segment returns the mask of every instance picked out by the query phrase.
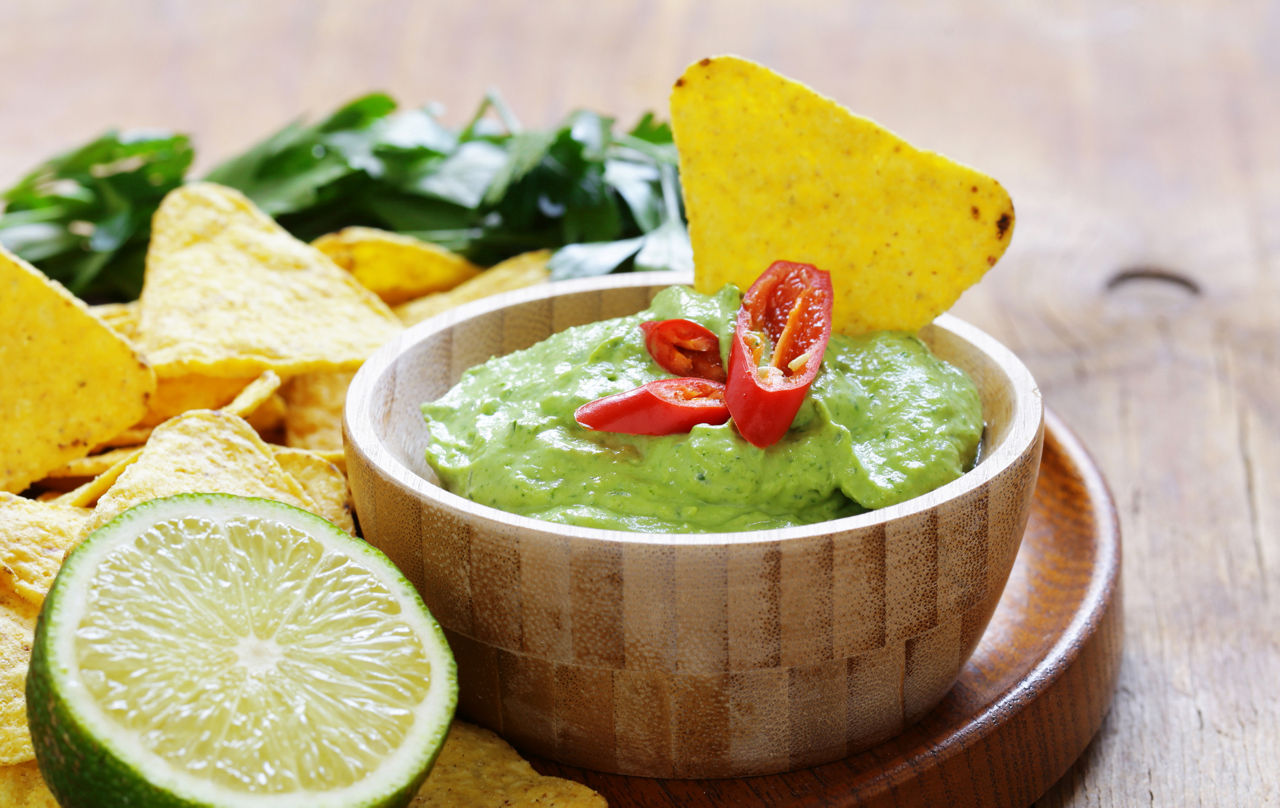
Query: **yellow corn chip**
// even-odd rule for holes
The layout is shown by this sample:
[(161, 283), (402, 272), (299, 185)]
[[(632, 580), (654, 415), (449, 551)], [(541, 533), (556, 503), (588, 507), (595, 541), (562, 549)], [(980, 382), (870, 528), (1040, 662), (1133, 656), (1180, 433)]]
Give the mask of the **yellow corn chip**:
[(283, 401), (272, 401), (283, 380), (273, 371), (267, 371), (255, 377), (231, 377), (223, 378), (194, 374), (160, 379), (148, 413), (141, 422), (100, 444), (95, 450), (114, 447), (135, 447), (145, 443), (155, 425), (185, 412), (198, 409), (219, 409), (248, 419), (260, 433), (279, 427), (283, 422)]
[(358, 281), (391, 306), (426, 294), (447, 290), (480, 273), (480, 268), (461, 256), (439, 246), (404, 235), (366, 227), (349, 227), (335, 233), (325, 235), (314, 241), (312, 245), (328, 256), (339, 266), (351, 272)]
[(44, 782), (36, 762), (32, 760), (23, 763), (0, 767), (0, 806), (7, 808), (59, 808), (58, 804)]
[(97, 452), (106, 449), (126, 447), (136, 447), (144, 444), (154, 428), (150, 426), (143, 427), (135, 426), (120, 432), (96, 445), (93, 451)]
[(254, 376), (268, 369), (284, 374), (356, 368), (367, 356), (401, 329), (385, 304), (316, 249), (295, 239), (237, 191), (209, 183), (191, 183), (168, 193), (155, 216), (140, 307), (139, 343), (160, 377), (197, 373), (219, 377)]
[(26, 720), (25, 679), (29, 662), (37, 612), (37, 608), (13, 595), (0, 584), (0, 766), (20, 763), (35, 759)]
[(425, 296), (398, 306), (394, 312), (405, 325), (412, 325), (459, 305), (501, 292), (514, 290), (547, 281), (550, 275), (547, 265), (552, 253), (546, 249), (520, 254), (495, 265), (473, 278), (448, 291)]
[(109, 303), (89, 306), (89, 311), (131, 343), (136, 341), (138, 316), (139, 312), (138, 302), (134, 301), (122, 303)]
[(284, 420), (286, 446), (317, 450), (341, 450), (343, 446), (342, 423), (346, 392), (354, 375), (354, 371), (303, 374), (289, 380), (281, 393), (287, 405)]
[(296, 479), (287, 473), (274, 458), (271, 450), (246, 421), (236, 416), (214, 410), (196, 410), (169, 420), (155, 429), (137, 459), (127, 466), (116, 481), (98, 500), (92, 523), (95, 528), (132, 506), (151, 499), (183, 493), (225, 493), (269, 498), (319, 513), (315, 502)]
[(129, 447), (117, 455), (118, 459), (111, 467), (92, 479), (56, 498), (60, 504), (77, 507), (91, 507), (112, 486), (123, 472), (141, 454), (142, 446)]
[(39, 502), (0, 491), (0, 583), (8, 586), (10, 590), (36, 607), (40, 606), (67, 552), (78, 543), (86, 531), (92, 512), (88, 509), (55, 502)]
[(937, 154), (921, 151), (873, 122), (858, 117), (828, 98), (752, 62), (724, 55), (692, 64), (672, 89), (670, 105), (695, 262), (695, 287), (708, 293), (731, 281), (745, 290), (775, 259), (809, 263), (831, 273), (834, 292), (834, 330), (853, 333), (882, 329), (916, 330), (945, 310), (998, 260), (1010, 241), (1014, 220), (1013, 205), (997, 181)]
[(259, 376), (254, 375), (248, 376), (219, 377), (198, 373), (192, 373), (164, 378), (160, 378), (146, 414), (143, 419), (133, 426), (137, 429), (152, 427), (174, 416), (193, 409), (217, 409), (225, 407)]
[(18, 492), (68, 461), (87, 454), (92, 447), (134, 424), (146, 412), (148, 399), (156, 385), (152, 370), (125, 340), (91, 313), (81, 301), (0, 246), (0, 366), (5, 374), (0, 392), (0, 491)]
[(573, 781), (539, 774), (507, 743), (490, 731), (455, 720), (440, 754), (424, 783), (408, 806), (413, 808), (606, 808), (606, 799), (586, 786)]
[(234, 399), (221, 409), (226, 412), (244, 418), (255, 412), (273, 396), (281, 386), (282, 381), (278, 374), (269, 370), (259, 376), (238, 393)]
[(307, 450), (317, 456), (331, 463), (341, 471), (345, 476), (346, 472), (346, 460), (344, 450), (313, 450)]
[(244, 417), (253, 428), (270, 443), (284, 443), (283, 429), (287, 406), (280, 392), (275, 392), (253, 411)]
[(272, 450), (276, 460), (286, 472), (296, 479), (316, 504), (316, 513), (349, 533), (355, 532), (346, 477), (337, 466), (315, 453), (302, 449), (272, 446)]
[(104, 473), (121, 460), (129, 457), (141, 447), (137, 445), (117, 448), (73, 460), (61, 467), (50, 472), (40, 484), (50, 483), (54, 480), (88, 478), (95, 477)]

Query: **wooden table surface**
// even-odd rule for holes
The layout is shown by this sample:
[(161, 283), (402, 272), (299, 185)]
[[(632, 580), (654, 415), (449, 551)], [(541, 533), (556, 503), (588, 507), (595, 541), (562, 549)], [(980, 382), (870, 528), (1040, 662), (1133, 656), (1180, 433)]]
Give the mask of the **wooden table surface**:
[(734, 0), (456, 3), (398, 2), (4, 2), (0, 2), (0, 185), (8, 185), (39, 160), (113, 126), (174, 128), (194, 135), (201, 169), (301, 114), (320, 114), (365, 91), (385, 88), (407, 106), (442, 101), (452, 124), (465, 120), (488, 87), (498, 87), (526, 125), (550, 125), (575, 106), (603, 111), (628, 124), (648, 109), (664, 114), (669, 86), (688, 62), (727, 51), (764, 62), (928, 147), (984, 169), (1008, 186), (1019, 212), (1014, 242), (1000, 265), (954, 309), (1015, 349), (1035, 373), (1047, 403), (1077, 432), (1102, 467), (1122, 514), (1126, 638), (1122, 671), (1111, 714), (1083, 757), (1037, 806), (1280, 805), (1280, 265), (1280, 2), (1105, 2), (769, 3)]

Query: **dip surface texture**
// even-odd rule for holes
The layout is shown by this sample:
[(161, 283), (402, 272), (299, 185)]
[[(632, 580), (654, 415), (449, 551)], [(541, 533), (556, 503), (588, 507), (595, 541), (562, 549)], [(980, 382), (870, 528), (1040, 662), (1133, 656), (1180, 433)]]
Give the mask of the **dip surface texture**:
[(769, 448), (756, 448), (740, 437), (732, 424), (696, 426), (690, 433), (653, 437), (586, 430), (573, 420), (577, 406), (669, 375), (648, 356), (639, 322), (685, 316), (718, 334), (725, 353), (741, 294), (731, 285), (710, 297), (676, 286), (663, 291), (643, 313), (567, 329), (533, 346), (472, 368), (442, 398), (421, 407), (431, 438), (426, 458), (448, 490), (477, 502), (522, 515), (581, 526), (652, 532), (726, 532), (777, 528), (829, 520), (904, 501), (957, 478), (973, 464), (984, 425), (976, 385), (961, 371), (935, 357), (917, 337), (907, 333), (879, 332), (855, 337), (832, 335), (819, 374), (786, 436)]

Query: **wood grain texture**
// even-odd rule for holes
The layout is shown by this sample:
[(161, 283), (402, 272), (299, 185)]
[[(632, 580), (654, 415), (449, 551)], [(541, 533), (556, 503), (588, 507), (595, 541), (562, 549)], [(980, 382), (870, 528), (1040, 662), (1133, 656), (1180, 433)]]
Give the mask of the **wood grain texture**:
[[(1036, 803), (1039, 808), (1265, 805), (1280, 803), (1280, 510), (1280, 172), (1280, 6), (1274, 0), (1131, 2), (1084, 0), (1052, 4), (943, 0), (926, 5), (832, 0), (647, 0), (441, 3), (295, 0), (182, 3), (164, 0), (0, 2), (0, 44), (11, 79), (0, 85), (0, 186), (47, 156), (113, 126), (167, 126), (193, 133), (205, 168), (301, 113), (319, 114), (368, 89), (385, 88), (409, 105), (441, 100), (452, 123), (463, 122), (487, 87), (498, 87), (528, 125), (548, 125), (577, 105), (602, 110), (630, 123), (643, 109), (663, 110), (669, 84), (692, 60), (729, 51), (772, 65), (909, 138), (994, 174), (1011, 191), (1019, 216), (1012, 246), (993, 273), (961, 299), (955, 311), (1013, 348), (1035, 374), (1047, 401), (1091, 450), (1115, 494), (1125, 538), (1125, 657), (1113, 710), (1077, 765)], [(542, 613), (533, 636), (555, 644), (554, 613)]]
[(778, 775), (726, 781), (667, 781), (612, 776), (537, 759), (538, 770), (582, 781), (604, 794), (614, 808), (705, 808), (747, 805), (830, 808), (928, 806), (982, 806), (986, 808), (1018, 808), (1034, 801), (1071, 765), (1102, 724), (1119, 674), (1123, 627), (1120, 590), (1120, 538), (1117, 509), (1096, 466), (1077, 439), (1052, 414), (1048, 414), (1043, 461), (1023, 545), (1004, 594), (980, 644), (945, 699), (915, 726), (863, 753), (814, 768)]
[[(915, 723), (943, 697), (960, 672), (1000, 597), (1026, 523), (1041, 451), (1042, 405), (1034, 380), (1014, 355), (971, 326), (945, 316), (920, 333), (938, 355), (968, 372), (978, 386), (986, 426), (980, 463), (961, 478), (909, 502), (843, 520), (783, 530), (672, 536), (558, 526), (479, 505), (440, 489), (424, 458), (429, 438), (419, 407), (445, 393), (466, 369), (487, 359), (500, 347), (484, 335), (500, 335), (503, 351), (531, 345), (563, 328), (636, 312), (666, 285), (690, 279), (668, 273), (636, 273), (581, 281), (562, 281), (479, 301), (412, 328), (367, 360), (348, 390), (344, 427), (352, 495), (365, 539), (399, 560), (458, 652), (461, 711), (539, 755), (597, 770), (657, 777), (728, 777), (794, 770), (849, 756)], [(551, 613), (559, 643), (526, 635)]]

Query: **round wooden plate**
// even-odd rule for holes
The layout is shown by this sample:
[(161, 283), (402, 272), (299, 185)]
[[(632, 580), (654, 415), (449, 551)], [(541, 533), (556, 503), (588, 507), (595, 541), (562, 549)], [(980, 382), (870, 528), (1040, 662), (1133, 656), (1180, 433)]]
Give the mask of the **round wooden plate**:
[(1027, 806), (1059, 779), (1096, 733), (1111, 703), (1121, 658), (1120, 534), (1115, 507), (1102, 476), (1079, 441), (1052, 412), (1046, 412), (1044, 452), (1033, 508), (1014, 569), (989, 627), (953, 689), (931, 713), (903, 734), (875, 748), (837, 762), (785, 774), (728, 780), (660, 780), (604, 774), (533, 759), (538, 771), (578, 780), (601, 792), (613, 808), (739, 806)]

